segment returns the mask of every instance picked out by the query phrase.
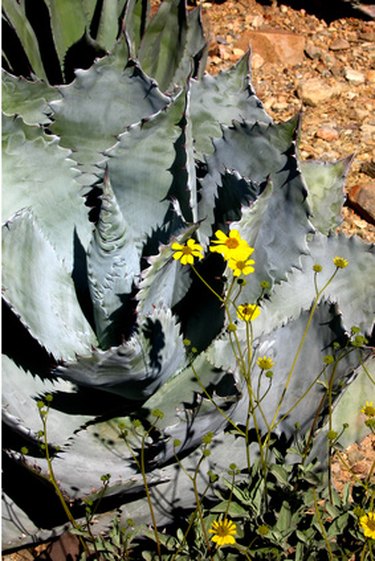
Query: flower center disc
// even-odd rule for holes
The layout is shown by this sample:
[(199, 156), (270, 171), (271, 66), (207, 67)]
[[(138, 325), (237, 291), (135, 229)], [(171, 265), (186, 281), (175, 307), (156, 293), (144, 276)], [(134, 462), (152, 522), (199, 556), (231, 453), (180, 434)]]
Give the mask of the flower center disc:
[(228, 238), (226, 241), (226, 246), (230, 249), (236, 249), (238, 246), (239, 245), (238, 240), (237, 240), (233, 238)]

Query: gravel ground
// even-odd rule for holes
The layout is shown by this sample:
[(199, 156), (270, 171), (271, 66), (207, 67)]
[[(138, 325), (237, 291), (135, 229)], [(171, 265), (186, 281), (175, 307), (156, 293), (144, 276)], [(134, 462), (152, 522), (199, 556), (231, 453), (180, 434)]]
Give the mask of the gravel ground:
[[(375, 22), (357, 18), (340, 18), (329, 23), (303, 10), (296, 10), (281, 4), (271, 6), (263, 5), (255, 0), (229, 0), (222, 4), (202, 3), (204, 23), (208, 33), (210, 46), (207, 70), (211, 73), (216, 73), (231, 66), (240, 59), (244, 52), (242, 39), (247, 32), (268, 29), (285, 31), (305, 39), (305, 46), (299, 64), (270, 62), (254, 53), (252, 64), (252, 80), (255, 91), (275, 121), (284, 121), (302, 110), (302, 125), (300, 145), (300, 154), (303, 159), (313, 158), (331, 161), (353, 155), (353, 161), (347, 177), (347, 191), (357, 185), (372, 184), (374, 192), (375, 141)], [(342, 230), (349, 235), (355, 233), (371, 242), (375, 242), (375, 226), (345, 206)], [(331, 90), (334, 94), (315, 106), (308, 104), (300, 92), (311, 79), (317, 80), (322, 92)]]

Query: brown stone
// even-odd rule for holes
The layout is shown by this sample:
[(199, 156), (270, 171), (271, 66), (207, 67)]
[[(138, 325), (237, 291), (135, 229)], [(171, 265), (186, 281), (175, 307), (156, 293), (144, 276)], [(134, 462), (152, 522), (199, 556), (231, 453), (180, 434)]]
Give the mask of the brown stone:
[(361, 72), (351, 68), (345, 68), (344, 71), (344, 75), (346, 79), (347, 80), (353, 84), (361, 84), (365, 82), (365, 75)]
[(330, 86), (324, 81), (318, 78), (310, 78), (312, 79), (303, 80), (298, 86), (297, 90), (299, 98), (307, 105), (315, 107), (324, 102), (337, 95), (340, 95), (341, 89), (339, 85)]
[(338, 139), (339, 135), (338, 131), (334, 128), (330, 126), (322, 126), (317, 129), (317, 130), (315, 134), (316, 137), (326, 141), (331, 142)]
[(365, 78), (366, 82), (373, 84), (375, 83), (375, 70), (369, 69), (365, 74)]
[(350, 48), (350, 44), (346, 39), (342, 38), (337, 38), (339, 39), (334, 40), (330, 46), (330, 49), (334, 51), (345, 50), (349, 49)]
[(244, 32), (238, 41), (235, 46), (245, 51), (250, 47), (253, 53), (259, 54), (266, 63), (276, 63), (288, 66), (293, 66), (299, 64), (303, 61), (305, 45), (305, 37), (301, 35), (280, 30), (268, 29), (262, 30), (249, 30)]
[(353, 186), (350, 191), (348, 197), (348, 201), (350, 206), (362, 217), (370, 223), (375, 224), (375, 181), (364, 184), (358, 184)]

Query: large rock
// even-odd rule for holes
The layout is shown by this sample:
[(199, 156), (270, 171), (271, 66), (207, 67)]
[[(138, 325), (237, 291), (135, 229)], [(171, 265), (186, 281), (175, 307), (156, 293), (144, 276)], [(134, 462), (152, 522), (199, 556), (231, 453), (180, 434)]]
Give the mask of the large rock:
[(266, 63), (276, 63), (288, 66), (293, 66), (299, 64), (303, 61), (305, 44), (305, 37), (301, 35), (280, 30), (268, 29), (262, 30), (249, 30), (244, 32), (238, 41), (235, 46), (245, 51), (247, 51), (250, 46), (253, 53), (259, 54)]
[(348, 195), (348, 201), (350, 206), (362, 217), (370, 223), (375, 224), (375, 182), (371, 182), (364, 184), (358, 184), (352, 187)]

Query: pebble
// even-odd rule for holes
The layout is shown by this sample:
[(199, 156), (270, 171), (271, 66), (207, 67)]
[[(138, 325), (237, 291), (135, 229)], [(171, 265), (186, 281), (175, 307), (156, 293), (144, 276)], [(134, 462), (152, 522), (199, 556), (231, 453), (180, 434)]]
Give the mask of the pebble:
[(322, 58), (322, 51), (319, 47), (312, 43), (308, 43), (305, 48), (305, 53), (307, 57), (313, 60), (318, 58), (318, 60)]
[(350, 48), (350, 44), (346, 39), (342, 38), (338, 38), (333, 41), (330, 46), (330, 50), (336, 51), (341, 50), (345, 50)]
[(351, 68), (345, 68), (344, 71), (344, 75), (347, 81), (348, 81), (354, 84), (363, 84), (365, 81), (365, 76), (362, 72), (355, 70)]
[(256, 53), (253, 53), (251, 57), (252, 68), (255, 69), (261, 68), (264, 64), (265, 62), (263, 58), (260, 54)]
[(314, 107), (336, 95), (339, 95), (341, 92), (340, 88), (336, 85), (337, 86), (330, 86), (324, 81), (317, 78), (312, 78), (302, 81), (298, 86), (297, 91), (300, 98), (305, 104)]
[(338, 139), (339, 137), (339, 132), (334, 128), (330, 126), (322, 126), (317, 129), (317, 130), (315, 134), (316, 137), (326, 141), (331, 142)]
[(369, 84), (374, 84), (375, 82), (375, 70), (371, 70), (373, 69), (369, 70), (365, 73), (365, 78), (366, 82), (371, 83)]

